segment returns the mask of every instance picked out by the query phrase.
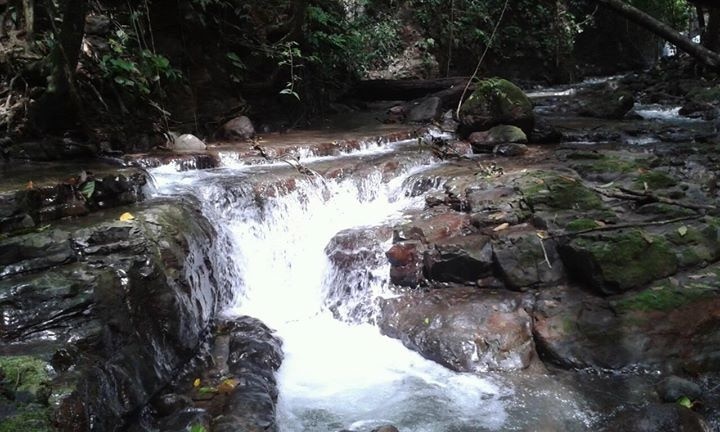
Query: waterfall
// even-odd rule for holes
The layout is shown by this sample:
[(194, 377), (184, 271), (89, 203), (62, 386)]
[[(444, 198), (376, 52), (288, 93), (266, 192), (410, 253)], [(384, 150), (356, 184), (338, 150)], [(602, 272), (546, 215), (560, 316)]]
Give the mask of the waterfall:
[[(335, 180), (299, 175), (287, 166), (243, 166), (181, 173), (165, 168), (153, 170), (158, 195), (191, 196), (199, 201), (203, 212), (218, 230), (218, 239), (212, 247), (214, 267), (221, 270), (216, 279), (231, 289), (235, 297), (225, 313), (229, 315), (249, 315), (261, 319), (283, 338), (285, 358), (277, 377), (280, 394), (277, 409), (280, 432), (309, 432), (351, 430), (368, 431), (380, 425), (392, 423), (404, 432), (522, 430), (533, 422), (531, 415), (511, 428), (508, 423), (511, 410), (528, 411), (523, 401), (512, 400), (516, 392), (499, 377), (455, 373), (405, 348), (401, 342), (382, 336), (372, 323), (376, 298), (393, 295), (387, 290), (389, 269), (384, 254), (391, 242), (391, 220), (401, 219), (403, 212), (424, 205), (422, 198), (406, 193), (405, 180), (428, 163), (427, 156), (418, 156), (390, 180), (380, 167)], [(361, 158), (353, 162), (367, 166), (368, 161)], [(575, 407), (571, 399), (562, 403)]]

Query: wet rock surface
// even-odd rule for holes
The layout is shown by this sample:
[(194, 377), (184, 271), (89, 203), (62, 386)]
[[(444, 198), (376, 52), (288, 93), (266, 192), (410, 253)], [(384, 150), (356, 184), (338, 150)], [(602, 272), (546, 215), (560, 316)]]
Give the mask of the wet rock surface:
[[(483, 114), (483, 131), (499, 124), (515, 124), (527, 138), (527, 146), (504, 151), (496, 141), (486, 153), (472, 155), (470, 142), (441, 138), (389, 153), (253, 169), (242, 176), (242, 189), (226, 179), (228, 189), (263, 206), (281, 195), (297, 191), (300, 182), (381, 176), (386, 182), (416, 165), (417, 161), (438, 162), (407, 177), (405, 194), (423, 199), (425, 204), (381, 225), (340, 231), (325, 249), (335, 271), (326, 305), (341, 316), (376, 322), (385, 333), (426, 357), (456, 371), (500, 374), (531, 394), (557, 384), (560, 394), (583, 395), (595, 409), (609, 417), (593, 420), (594, 430), (718, 430), (718, 373), (720, 362), (720, 229), (717, 172), (720, 167), (717, 126), (707, 120), (717, 105), (707, 98), (713, 89), (693, 86), (687, 98), (670, 85), (648, 91), (638, 80), (622, 80), (618, 92), (633, 91), (634, 112), (626, 113), (629, 103), (620, 96), (611, 101), (617, 106), (591, 108), (593, 92), (531, 95), (535, 113), (511, 108), (515, 121), (502, 112)], [(121, 208), (141, 198), (138, 182), (128, 178), (95, 182), (96, 203), (85, 200), (78, 184), (34, 188), (0, 196), (0, 218), (7, 237), (0, 240), (1, 361), (0, 412), (14, 424), (67, 425), (68, 430), (86, 430), (91, 419), (108, 428), (132, 419), (138, 428), (180, 431), (198, 425), (210, 430), (275, 430), (276, 385), (274, 375), (282, 359), (280, 343), (269, 328), (251, 318), (214, 322), (225, 294), (214, 285), (209, 261), (192, 251), (212, 243), (213, 230), (189, 203), (165, 202)], [(302, 136), (258, 149), (234, 142), (232, 156), (222, 155), (222, 145), (201, 155), (187, 155), (175, 162), (178, 170), (216, 167), (225, 156), (241, 164), (277, 162), (311, 149), (319, 156), (363, 148), (357, 139), (327, 140), (307, 146)], [(395, 293), (374, 306), (368, 288), (347, 282), (357, 280), (389, 280)], [(546, 413), (540, 417), (536, 430), (574, 430)], [(212, 290), (206, 292), (186, 283), (186, 273), (191, 266)], [(670, 92), (673, 106), (682, 98), (684, 119), (666, 106), (661, 92)], [(135, 161), (149, 165), (171, 161), (173, 154)], [(125, 209), (135, 214), (135, 222), (116, 221)], [(368, 274), (369, 267), (383, 267), (384, 274)], [(464, 126), (479, 127), (475, 118), (467, 117)], [(405, 129), (387, 140), (408, 137)], [(686, 397), (692, 410), (676, 403)], [(508, 415), (525, 415), (515, 406)], [(20, 374), (18, 361), (30, 366)]]
[(419, 352), (425, 357), (438, 362), (454, 370), (462, 372), (508, 371), (528, 368), (536, 359), (531, 329), (531, 316), (523, 309), (524, 299), (522, 295), (498, 291), (483, 291), (471, 288), (447, 288), (423, 293), (411, 293), (398, 298), (384, 300), (381, 305), (382, 317), (379, 324), (384, 334), (398, 338), (408, 347)]
[(161, 395), (156, 396), (149, 408), (144, 423), (146, 427), (163, 430), (182, 431), (201, 426), (207, 430), (229, 432), (242, 430), (253, 431), (277, 431), (275, 407), (278, 396), (275, 374), (282, 361), (282, 343), (266, 325), (254, 318), (244, 316), (215, 323), (214, 334), (206, 355), (196, 365), (185, 372), (177, 383), (165, 389)]
[[(118, 221), (121, 209), (96, 212), (79, 222), (61, 221), (41, 231), (18, 235), (0, 241), (3, 273), (0, 277), (0, 308), (3, 318), (0, 328), (2, 369), (6, 376), (11, 371), (5, 362), (25, 355), (24, 364), (42, 364), (43, 376), (37, 379), (45, 394), (26, 397), (14, 389), (0, 398), (7, 422), (18, 422), (18, 430), (29, 427), (25, 420), (29, 412), (38, 412), (38, 419), (45, 419), (61, 430), (90, 430), (91, 424), (98, 430), (110, 430), (124, 423), (174, 377), (177, 370), (194, 355), (225, 295), (215, 286), (210, 264), (199, 254), (215, 234), (207, 222), (190, 208), (177, 203), (158, 202), (133, 208), (134, 220), (127, 222)], [(187, 282), (191, 277), (204, 282), (196, 286)]]

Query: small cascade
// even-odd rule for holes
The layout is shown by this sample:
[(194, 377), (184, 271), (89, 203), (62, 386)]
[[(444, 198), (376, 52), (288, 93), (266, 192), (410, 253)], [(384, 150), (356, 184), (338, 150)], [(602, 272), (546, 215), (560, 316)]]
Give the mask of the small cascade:
[[(211, 250), (218, 283), (230, 288), (234, 298), (226, 311), (227, 315), (248, 315), (261, 319), (282, 337), (285, 358), (277, 377), (280, 394), (277, 407), (278, 425), (281, 432), (358, 430), (365, 431), (390, 422), (406, 432), (521, 430), (532, 423), (532, 418), (522, 418), (517, 414), (527, 411), (524, 400), (515, 400), (516, 391), (499, 376), (456, 373), (405, 348), (400, 341), (384, 337), (373, 324), (376, 298), (392, 295), (387, 289), (389, 269), (384, 254), (392, 239), (392, 227), (406, 211), (425, 205), (422, 197), (405, 190), (413, 184), (405, 181), (428, 164), (428, 156), (416, 151), (414, 158), (388, 180), (388, 173), (376, 164), (353, 175), (331, 180), (318, 176), (302, 176), (287, 166), (239, 167), (180, 173), (169, 169), (154, 170), (156, 193), (160, 195), (186, 196), (198, 201), (205, 216), (214, 224), (219, 235)], [(562, 402), (573, 409), (582, 425), (592, 424), (572, 400)], [(333, 162), (344, 167), (353, 156), (342, 156)], [(367, 167), (367, 160), (358, 159), (355, 163)], [(554, 393), (542, 398), (552, 401)]]

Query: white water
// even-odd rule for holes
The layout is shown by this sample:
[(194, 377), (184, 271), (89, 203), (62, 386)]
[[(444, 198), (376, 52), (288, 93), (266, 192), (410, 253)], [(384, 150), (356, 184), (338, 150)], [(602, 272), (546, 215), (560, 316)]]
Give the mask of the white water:
[[(371, 311), (374, 298), (386, 295), (388, 268), (384, 258), (357, 263), (361, 271), (350, 272), (332, 265), (325, 248), (336, 234), (344, 229), (376, 226), (391, 218), (400, 218), (403, 210), (422, 205), (422, 200), (407, 198), (403, 192), (403, 182), (410, 172), (384, 184), (378, 171), (367, 178), (332, 182), (317, 180), (301, 180), (293, 192), (276, 188), (276, 195), (266, 193), (259, 199), (254, 187), (266, 178), (275, 178), (264, 169), (235, 168), (179, 173), (172, 169), (153, 170), (158, 195), (174, 195), (188, 193), (199, 199), (206, 217), (214, 222), (219, 235), (212, 259), (220, 270), (219, 281), (230, 285), (236, 300), (227, 314), (255, 316), (276, 330), (283, 340), (285, 358), (277, 376), (280, 395), (277, 408), (280, 432), (309, 432), (349, 430), (368, 431), (382, 424), (394, 424), (403, 432), (451, 432), (498, 430), (531, 430), (536, 418), (549, 415), (523, 401), (513, 399), (515, 392), (497, 378), (455, 373), (408, 350), (398, 341), (382, 336), (376, 327), (350, 315), (336, 319), (326, 305), (336, 303), (339, 298), (331, 298), (339, 285), (351, 287), (353, 292), (344, 293), (343, 302), (361, 302)], [(571, 393), (561, 390), (564, 400), (558, 400), (557, 393), (543, 394), (540, 406), (560, 404), (559, 411), (580, 425), (589, 426), (591, 422)], [(376, 238), (372, 244), (362, 246), (376, 255), (388, 248), (390, 238)], [(509, 410), (526, 418), (510, 419)]]

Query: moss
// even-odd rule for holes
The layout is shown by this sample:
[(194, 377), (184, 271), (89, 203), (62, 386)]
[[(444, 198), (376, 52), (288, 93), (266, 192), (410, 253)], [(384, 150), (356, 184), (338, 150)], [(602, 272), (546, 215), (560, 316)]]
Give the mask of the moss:
[(663, 172), (655, 170), (644, 173), (638, 176), (634, 183), (641, 188), (646, 184), (650, 190), (670, 188), (674, 186), (678, 183), (674, 178)]
[(582, 169), (584, 172), (597, 173), (630, 173), (642, 168), (643, 164), (636, 160), (628, 160), (613, 156), (603, 156), (602, 158), (594, 160), (589, 164), (583, 165)]
[(667, 311), (675, 309), (700, 299), (718, 295), (717, 289), (705, 284), (690, 284), (686, 286), (674, 287), (667, 282), (651, 287), (626, 297), (613, 303), (616, 309), (621, 312), (638, 311)]
[(591, 219), (581, 218), (582, 219), (577, 219), (570, 222), (566, 225), (566, 230), (571, 231), (581, 231), (596, 228), (600, 226), (596, 221)]
[(539, 205), (545, 205), (551, 208), (558, 209), (574, 209), (583, 211), (600, 209), (603, 207), (602, 202), (598, 195), (583, 185), (582, 181), (574, 178), (560, 175), (550, 172), (537, 171), (526, 177), (524, 187), (521, 187), (526, 202), (533, 208)]
[(580, 238), (575, 240), (576, 247), (587, 250), (591, 253), (603, 274), (604, 281), (609, 285), (622, 290), (642, 285), (656, 279), (674, 274), (678, 267), (677, 257), (666, 240), (661, 237), (648, 234), (638, 230), (634, 230), (603, 240)]
[[(479, 81), (476, 85), (476, 89), (461, 107), (461, 118), (466, 114), (472, 116), (479, 114), (484, 117), (491, 119), (490, 123), (483, 125), (488, 128), (494, 125), (506, 123), (513, 124), (520, 127), (527, 133), (531, 132), (532, 126), (532, 104), (522, 90), (509, 81), (495, 77)], [(521, 122), (523, 124), (516, 124), (513, 119), (517, 120), (523, 114), (529, 117)]]
[(42, 360), (28, 356), (6, 356), (0, 358), (0, 366), (5, 376), (4, 383), (11, 383), (13, 387), (16, 391), (24, 391), (36, 395), (40, 389), (46, 385), (49, 380), (48, 369), (48, 363)]
[(13, 415), (4, 419), (0, 423), (0, 432), (50, 432), (53, 430), (50, 419), (49, 408), (36, 405), (29, 405), (24, 407), (19, 411)]
[(584, 151), (580, 151), (576, 152), (570, 153), (565, 157), (569, 160), (599, 160), (607, 157), (597, 152)]

